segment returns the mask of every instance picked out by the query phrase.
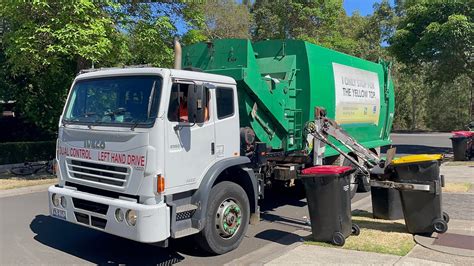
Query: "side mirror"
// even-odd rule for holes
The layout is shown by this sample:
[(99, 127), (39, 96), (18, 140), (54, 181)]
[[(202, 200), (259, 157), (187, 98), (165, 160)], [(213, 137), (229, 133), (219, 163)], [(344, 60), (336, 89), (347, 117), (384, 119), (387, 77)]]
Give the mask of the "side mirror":
[(188, 97), (188, 118), (190, 123), (201, 123), (205, 122), (205, 117), (207, 102), (208, 99), (205, 87), (202, 85), (192, 85), (194, 86), (189, 86), (187, 99)]

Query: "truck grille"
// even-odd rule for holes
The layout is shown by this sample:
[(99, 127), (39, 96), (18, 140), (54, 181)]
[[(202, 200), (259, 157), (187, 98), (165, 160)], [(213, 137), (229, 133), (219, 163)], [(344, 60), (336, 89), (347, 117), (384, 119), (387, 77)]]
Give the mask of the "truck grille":
[(109, 207), (108, 205), (90, 201), (85, 200), (77, 198), (72, 198), (73, 203), (75, 208), (97, 213), (104, 215), (106, 215)]
[(77, 160), (71, 159), (73, 160), (67, 160), (67, 167), (69, 174), (72, 178), (103, 184), (116, 187), (123, 187), (127, 181), (129, 174), (129, 168), (111, 165), (101, 164)]
[(107, 222), (107, 220), (102, 218), (97, 217), (79, 212), (74, 212), (75, 216), (77, 222), (80, 223), (87, 225), (92, 225), (90, 226), (96, 227), (101, 229), (105, 229)]

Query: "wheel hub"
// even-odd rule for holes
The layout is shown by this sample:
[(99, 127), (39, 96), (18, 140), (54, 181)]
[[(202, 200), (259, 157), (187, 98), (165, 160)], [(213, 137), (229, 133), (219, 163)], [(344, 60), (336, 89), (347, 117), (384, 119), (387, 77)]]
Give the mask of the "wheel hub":
[(356, 178), (355, 174), (351, 174), (350, 177), (350, 189), (351, 191), (355, 189), (356, 182)]
[(216, 229), (221, 237), (226, 238), (230, 238), (235, 235), (239, 228), (241, 223), (242, 214), (240, 206), (232, 199), (226, 199), (220, 204), (216, 214)]

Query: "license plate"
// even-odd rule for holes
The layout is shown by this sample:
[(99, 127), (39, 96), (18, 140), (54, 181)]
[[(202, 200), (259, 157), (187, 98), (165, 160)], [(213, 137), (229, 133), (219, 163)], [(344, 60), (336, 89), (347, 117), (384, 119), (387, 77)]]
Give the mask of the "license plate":
[(66, 211), (64, 210), (59, 209), (55, 208), (53, 208), (52, 211), (52, 216), (56, 218), (63, 219), (61, 220), (66, 220)]

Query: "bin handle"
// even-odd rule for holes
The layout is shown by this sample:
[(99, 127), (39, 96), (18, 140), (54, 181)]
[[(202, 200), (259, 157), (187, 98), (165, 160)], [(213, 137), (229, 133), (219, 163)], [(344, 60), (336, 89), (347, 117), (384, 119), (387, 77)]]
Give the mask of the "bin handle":
[(419, 184), (407, 183), (399, 183), (391, 181), (382, 181), (370, 180), (370, 185), (374, 187), (389, 188), (400, 190), (403, 190), (426, 191), (430, 192), (431, 190), (430, 185)]

